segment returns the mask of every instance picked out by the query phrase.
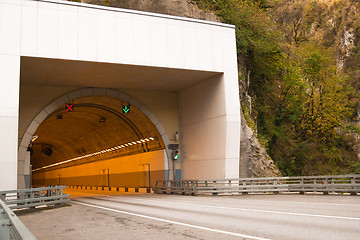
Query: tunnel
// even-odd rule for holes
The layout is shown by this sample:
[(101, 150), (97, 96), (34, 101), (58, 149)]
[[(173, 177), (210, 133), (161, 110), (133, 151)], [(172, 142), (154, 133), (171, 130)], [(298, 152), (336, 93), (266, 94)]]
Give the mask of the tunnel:
[(105, 96), (90, 96), (73, 99), (60, 106), (49, 114), (36, 130), (28, 147), (30, 155), (32, 186), (64, 185), (71, 186), (110, 187), (153, 187), (158, 179), (165, 179), (164, 153), (165, 145), (157, 128), (147, 116), (136, 107), (125, 101)]

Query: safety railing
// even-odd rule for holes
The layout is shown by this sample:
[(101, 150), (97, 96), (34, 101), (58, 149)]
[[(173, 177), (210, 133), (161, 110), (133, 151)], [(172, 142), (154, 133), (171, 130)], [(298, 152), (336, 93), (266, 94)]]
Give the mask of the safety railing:
[(70, 200), (66, 198), (71, 196), (63, 193), (63, 189), (68, 188), (65, 186), (53, 186), (51, 187), (44, 187), (36, 188), (22, 189), (6, 191), (0, 191), (0, 198), (10, 209), (29, 208), (44, 205), (60, 205), (65, 203)]
[(154, 193), (181, 194), (193, 195), (202, 194), (211, 194), (215, 195), (220, 194), (231, 194), (240, 193), (244, 194), (253, 193), (270, 193), (277, 194), (281, 192), (298, 192), (303, 195), (306, 192), (321, 192), (324, 194), (329, 194), (330, 192), (341, 193), (349, 193), (352, 195), (356, 195), (360, 190), (360, 175), (332, 175), (328, 176), (312, 176), (290, 177), (279, 177), (257, 178), (224, 179), (194, 180), (163, 180), (157, 181), (156, 185), (153, 189)]
[(33, 235), (20, 220), (5, 203), (1, 200), (0, 201), (0, 239), (3, 240), (9, 240), (13, 239), (18, 240), (36, 240), (36, 239)]

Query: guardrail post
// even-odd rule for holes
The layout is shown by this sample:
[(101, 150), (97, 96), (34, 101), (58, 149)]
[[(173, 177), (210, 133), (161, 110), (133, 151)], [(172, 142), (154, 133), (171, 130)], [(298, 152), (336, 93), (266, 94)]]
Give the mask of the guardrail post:
[(313, 192), (316, 192), (317, 190), (316, 184), (317, 184), (316, 178), (314, 178), (313, 181)]
[[(245, 192), (243, 191), (242, 193), (242, 195), (247, 195), (248, 193), (249, 192)], [(246, 186), (246, 180), (243, 180), (243, 186)], [(245, 189), (247, 188), (245, 187), (243, 187), (243, 190)]]
[[(217, 190), (216, 187), (217, 189), (217, 185), (216, 181), (213, 181), (213, 185), (214, 189), (212, 190), (216, 191)], [(218, 195), (218, 193), (217, 192), (213, 192), (212, 195)]]
[(5, 201), (6, 199), (6, 193), (1, 193), (0, 196), (0, 200)]
[(304, 178), (301, 178), (300, 181), (301, 189), (304, 191), (299, 191), (299, 194), (305, 194), (304, 187)]
[(329, 194), (328, 187), (328, 180), (329, 179), (325, 178), (323, 183), (324, 185), (323, 191), (323, 195), (328, 195)]
[(194, 181), (191, 181), (191, 191), (190, 192), (191, 196), (195, 196), (195, 191), (194, 187), (195, 187)]
[(351, 179), (351, 186), (352, 192), (351, 190), (350, 195), (355, 196), (357, 195), (356, 184), (356, 179), (357, 178), (353, 177)]
[[(274, 190), (278, 188), (275, 186), (277, 185), (277, 181), (275, 178), (273, 181), (273, 186)], [(278, 191), (272, 191), (274, 192), (272, 193), (276, 195), (281, 193)]]

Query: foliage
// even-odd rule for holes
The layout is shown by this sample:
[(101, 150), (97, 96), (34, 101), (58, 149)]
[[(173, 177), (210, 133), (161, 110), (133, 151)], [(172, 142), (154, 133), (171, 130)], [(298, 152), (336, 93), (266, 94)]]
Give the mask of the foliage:
[[(352, 65), (345, 61), (344, 70), (339, 64), (339, 60), (344, 59), (344, 54), (349, 54), (350, 45), (341, 45), (345, 29), (352, 24), (360, 31), (360, 21), (355, 21), (352, 5), (343, 1), (287, 0), (195, 0), (196, 5), (214, 12), (225, 22), (236, 26), (236, 38), (242, 81), (249, 75), (250, 79), (249, 89), (242, 89), (242, 91), (248, 91), (252, 99), (252, 105), (248, 104), (248, 99), (241, 99), (244, 116), (251, 128), (257, 130), (258, 138), (267, 148), (269, 154), (284, 175), (338, 174), (360, 172), (360, 164), (353, 150), (346, 143), (346, 139), (339, 133), (341, 129), (345, 129), (355, 114), (360, 101), (359, 96), (360, 84), (354, 80), (355, 74), (360, 80), (360, 71), (357, 71), (360, 61)], [(360, 52), (356, 51), (348, 58), (358, 58)]]

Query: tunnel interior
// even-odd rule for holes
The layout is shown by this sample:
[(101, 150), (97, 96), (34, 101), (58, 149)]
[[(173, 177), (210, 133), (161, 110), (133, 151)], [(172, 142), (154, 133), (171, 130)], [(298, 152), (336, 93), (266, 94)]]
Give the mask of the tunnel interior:
[(146, 187), (154, 185), (157, 179), (165, 179), (164, 156), (164, 143), (157, 129), (147, 116), (134, 106), (122, 100), (101, 96), (94, 96), (75, 99), (59, 107), (48, 116), (37, 129), (28, 149), (30, 153), (30, 163), (32, 167), (32, 186), (58, 185), (79, 186), (137, 187)]

